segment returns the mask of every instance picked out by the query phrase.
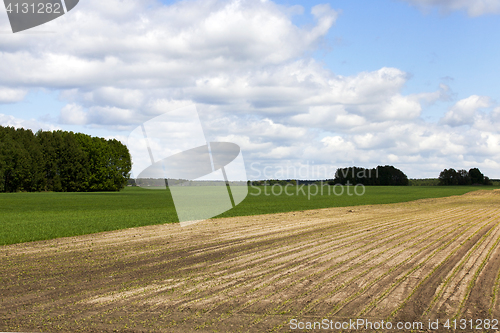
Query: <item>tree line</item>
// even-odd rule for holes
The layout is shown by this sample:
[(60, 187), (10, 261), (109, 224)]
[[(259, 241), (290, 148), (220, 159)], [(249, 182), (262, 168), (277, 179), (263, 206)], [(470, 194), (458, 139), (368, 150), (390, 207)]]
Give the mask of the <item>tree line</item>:
[(339, 184), (346, 185), (349, 181), (349, 184), (378, 185), (385, 186), (407, 186), (409, 183), (408, 177), (400, 170), (392, 166), (387, 165), (385, 166), (378, 166), (375, 168), (369, 169), (356, 167), (342, 168), (336, 169), (335, 178), (332, 182), (332, 184)]
[(316, 185), (327, 184), (331, 186), (338, 185), (355, 185), (360, 184), (378, 186), (404, 186), (409, 185), (408, 177), (400, 170), (393, 166), (385, 165), (370, 169), (358, 167), (338, 168), (336, 171), (334, 179), (320, 180), (296, 180), (290, 179), (284, 180), (272, 179), (248, 181), (248, 185), (258, 186), (261, 185), (285, 185), (289, 184), (294, 185), (300, 184), (305, 185), (318, 184)]
[(483, 175), (483, 173), (477, 168), (472, 168), (468, 171), (463, 169), (458, 171), (452, 168), (448, 169), (444, 169), (440, 174), (439, 177), (439, 185), (493, 185), (489, 177)]
[(29, 192), (44, 191), (68, 192), (107, 191), (118, 191), (125, 186), (130, 175), (131, 165), (131, 158), (127, 147), (115, 139), (108, 140), (83, 134), (63, 131), (39, 131), (34, 134), (30, 129), (26, 129), (0, 126), (0, 192), (12, 192), (25, 191)]

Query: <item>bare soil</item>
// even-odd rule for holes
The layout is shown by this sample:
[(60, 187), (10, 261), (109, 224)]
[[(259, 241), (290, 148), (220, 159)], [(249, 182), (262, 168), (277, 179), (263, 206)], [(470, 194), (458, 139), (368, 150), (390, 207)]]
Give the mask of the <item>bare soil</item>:
[[(423, 331), (452, 333), (453, 329), (430, 330), (427, 326), (429, 320), (466, 319), (500, 319), (500, 191), (479, 191), (461, 196), (384, 205), (336, 208), (267, 215), (208, 220), (182, 227), (178, 225), (151, 226), (96, 234), (0, 247), (0, 331), (25, 332), (294, 332), (289, 321), (313, 322), (325, 319), (342, 322), (362, 318), (373, 321), (410, 322), (420, 321), (424, 323)], [(494, 332), (498, 330), (467, 329), (459, 332)]]

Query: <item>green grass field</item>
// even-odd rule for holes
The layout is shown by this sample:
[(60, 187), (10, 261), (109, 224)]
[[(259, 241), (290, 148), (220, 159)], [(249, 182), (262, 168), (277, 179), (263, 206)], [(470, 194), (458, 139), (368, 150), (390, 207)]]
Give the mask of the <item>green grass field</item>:
[[(177, 217), (169, 191), (165, 190), (153, 191), (135, 187), (129, 187), (120, 192), (88, 193), (18, 193), (0, 194), (0, 245), (64, 237), (149, 225), (178, 222)], [(344, 194), (340, 196), (332, 194), (328, 195), (328, 186), (323, 187), (323, 195), (320, 193), (308, 199), (308, 190), (305, 185), (303, 193), (295, 188), (288, 188), (289, 196), (284, 193), (278, 196), (272, 195), (270, 187), (250, 187), (248, 196), (240, 205), (218, 216), (220, 217), (243, 216), (322, 208), (403, 202), (425, 198), (433, 198), (457, 195), (480, 189), (493, 189), (499, 187), (413, 187), (366, 187), (366, 193), (361, 196)], [(310, 192), (314, 193), (316, 189), (311, 187)], [(279, 189), (275, 188), (275, 193), (279, 193)]]

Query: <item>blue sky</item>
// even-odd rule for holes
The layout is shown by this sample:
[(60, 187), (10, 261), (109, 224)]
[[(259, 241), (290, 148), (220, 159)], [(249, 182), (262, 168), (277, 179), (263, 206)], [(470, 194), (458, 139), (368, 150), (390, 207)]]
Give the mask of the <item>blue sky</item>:
[[(498, 99), (499, 93), (497, 86), (499, 72), (495, 65), (500, 57), (500, 22), (498, 15), (483, 15), (479, 17), (470, 17), (465, 10), (445, 12), (439, 7), (431, 7), (426, 10), (421, 11), (404, 1), (355, 1), (330, 1), (331, 7), (340, 11), (339, 18), (325, 37), (325, 45), (314, 53), (314, 58), (323, 62), (333, 73), (341, 75), (354, 75), (362, 71), (372, 71), (384, 67), (396, 67), (411, 75), (411, 79), (406, 83), (404, 93), (418, 92), (435, 89), (441, 83), (448, 84), (459, 99), (475, 94), (484, 94)], [(285, 1), (277, 3), (303, 6), (307, 13), (313, 5), (324, 3), (320, 1)], [(301, 15), (295, 22), (299, 24), (312, 23), (310, 15)]]
[[(164, 1), (108, 0), (105, 5), (97, 0), (81, 0), (77, 7), (61, 18), (23, 33), (9, 34), (9, 24), (3, 7), (0, 12), (0, 125), (40, 129), (64, 129), (127, 141), (128, 134), (141, 123), (165, 112), (185, 105), (196, 104), (207, 139), (236, 142), (241, 146), (248, 170), (264, 169), (277, 170), (284, 166), (298, 168), (313, 164), (331, 169), (353, 165), (368, 167), (390, 164), (402, 169), (410, 178), (436, 177), (443, 168), (467, 169), (478, 166), (490, 178), (500, 178), (500, 99), (498, 85), (500, 50), (500, 1), (428, 0), (326, 1)], [(308, 179), (330, 175), (310, 174)]]

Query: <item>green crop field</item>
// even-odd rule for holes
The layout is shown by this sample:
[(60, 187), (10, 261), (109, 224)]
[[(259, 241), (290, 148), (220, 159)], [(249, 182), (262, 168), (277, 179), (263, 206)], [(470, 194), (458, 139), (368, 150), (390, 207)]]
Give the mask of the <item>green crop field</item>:
[[(0, 245), (64, 237), (149, 225), (177, 222), (177, 217), (169, 190), (153, 191), (135, 187), (129, 187), (120, 192), (80, 193), (18, 193), (0, 194)], [(402, 202), (425, 198), (433, 198), (457, 195), (480, 189), (493, 189), (499, 187), (422, 187), (366, 187), (364, 195), (356, 195), (352, 186), (341, 195), (333, 194), (333, 187), (325, 186), (321, 189), (317, 187), (287, 187), (288, 195), (284, 193), (284, 188), (258, 187), (249, 187), (249, 196), (239, 205), (217, 217), (224, 217), (254, 215), (312, 209)], [(336, 194), (340, 194), (341, 189), (337, 188)], [(359, 194), (362, 188), (357, 188)]]

